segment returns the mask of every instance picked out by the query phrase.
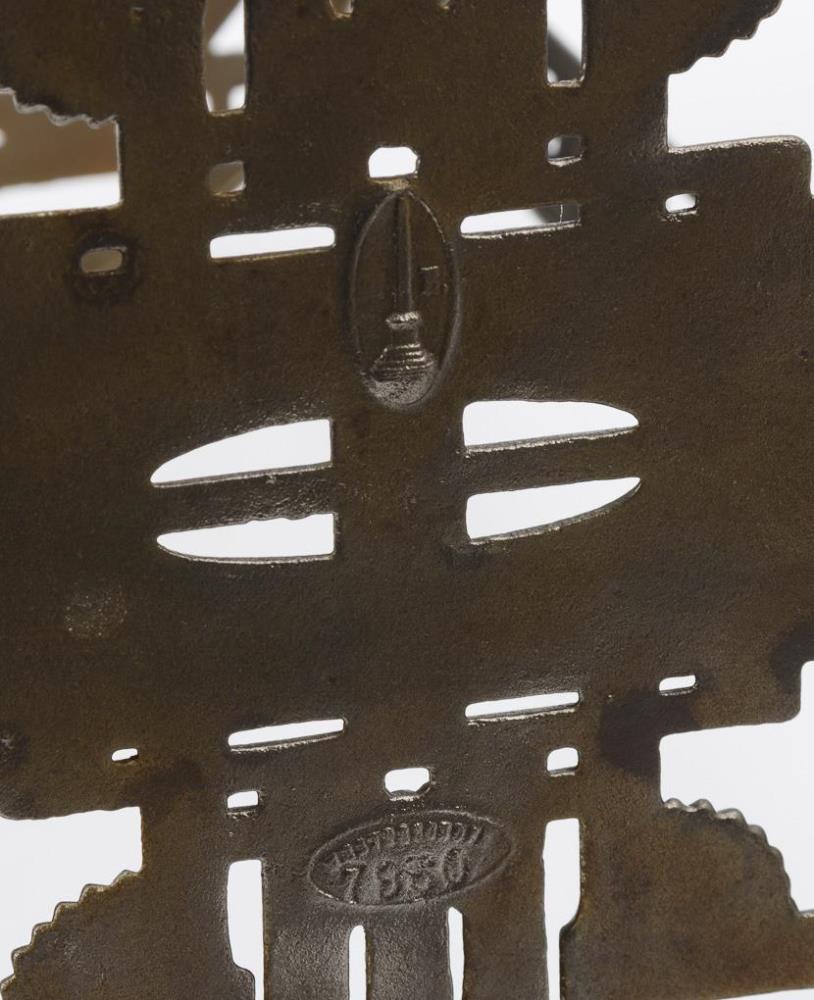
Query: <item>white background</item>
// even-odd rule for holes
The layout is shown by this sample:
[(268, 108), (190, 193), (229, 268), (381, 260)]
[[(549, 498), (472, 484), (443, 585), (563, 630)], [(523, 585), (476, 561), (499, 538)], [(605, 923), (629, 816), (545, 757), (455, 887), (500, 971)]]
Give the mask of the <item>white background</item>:
[[(689, 803), (705, 797), (719, 809), (738, 807), (749, 822), (763, 826), (772, 844), (783, 851), (795, 901), (801, 910), (814, 909), (814, 863), (810, 846), (814, 827), (814, 802), (806, 779), (814, 745), (814, 663), (803, 671), (803, 711), (798, 719), (786, 725), (717, 731), (670, 738), (663, 745), (662, 795)], [(673, 79), (670, 91), (670, 136), (676, 145), (791, 133), (814, 142), (814, 4), (809, 0), (786, 0), (779, 14), (764, 23), (754, 40), (734, 43), (723, 59), (703, 59), (688, 73)], [(38, 822), (0, 821), (0, 979), (10, 971), (10, 951), (29, 940), (34, 922), (48, 920), (58, 901), (75, 900), (86, 882), (110, 883), (122, 869), (138, 870), (141, 859), (138, 809)], [(469, 511), (472, 534), (489, 534), (558, 519), (606, 502), (631, 484), (593, 484), (578, 490), (485, 501)], [(618, 425), (619, 415), (572, 407), (547, 409), (475, 411), (468, 416), (469, 443), (592, 430)], [(116, 177), (106, 176), (13, 188), (0, 186), (0, 215), (114, 203), (119, 196)], [(298, 428), (293, 437), (274, 433), (229, 445), (216, 459), (233, 469), (327, 459), (319, 427)], [(330, 551), (331, 523), (312, 519), (304, 528), (252, 526), (255, 533), (182, 542), (207, 546), (235, 546), (234, 554), (256, 554), (261, 546), (283, 553)], [(554, 829), (546, 852), (548, 924), (554, 930), (573, 915), (579, 896), (573, 826)], [(256, 873), (248, 866), (235, 872), (230, 891), (235, 957), (239, 963), (256, 969), (261, 928)], [(238, 49), (242, 27), (235, 17), (215, 42), (221, 52)], [(354, 941), (353, 1000), (365, 994), (358, 939)], [(575, 40), (580, 32), (566, 5), (562, 34)], [(452, 960), (457, 982), (463, 957), (457, 949)], [(211, 455), (193, 457), (193, 469), (205, 468), (199, 463), (213, 461)], [(780, 996), (814, 998), (813, 989)], [(556, 947), (549, 954), (552, 973), (557, 967)]]

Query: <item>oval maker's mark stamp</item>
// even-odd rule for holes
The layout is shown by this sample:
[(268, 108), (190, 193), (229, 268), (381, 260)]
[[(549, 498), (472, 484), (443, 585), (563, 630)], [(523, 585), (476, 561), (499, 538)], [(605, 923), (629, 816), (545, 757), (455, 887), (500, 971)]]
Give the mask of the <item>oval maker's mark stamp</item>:
[(390, 408), (408, 408), (424, 400), (444, 374), (457, 324), (459, 284), (451, 250), (438, 221), (428, 206), (410, 191), (401, 191), (385, 198), (377, 207), (363, 229), (354, 257), (351, 284), (351, 315), (353, 335), (364, 384), (373, 396)]
[(312, 859), (309, 871), (311, 882), (321, 893), (346, 904), (372, 907), (401, 906), (452, 895), (468, 888), (502, 867), (511, 852), (512, 844), (504, 830), (496, 822), (459, 811), (433, 811), (400, 814), (367, 824), (339, 836), (320, 849)]

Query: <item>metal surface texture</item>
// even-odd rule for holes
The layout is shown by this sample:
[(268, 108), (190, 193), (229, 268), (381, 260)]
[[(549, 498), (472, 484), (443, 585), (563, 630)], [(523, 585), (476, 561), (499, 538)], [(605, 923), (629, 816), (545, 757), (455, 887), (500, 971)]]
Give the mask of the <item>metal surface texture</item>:
[[(543, 0), (357, 0), (351, 11), (322, 0), (247, 0), (248, 88), (245, 109), (212, 115), (202, 94), (204, 0), (2, 0), (0, 78), (19, 104), (119, 125), (123, 199), (111, 209), (1, 220), (0, 467), (4, 495), (0, 803), (4, 817), (30, 819), (135, 806), (142, 814), (144, 868), (61, 909), (16, 957), (5, 1000), (250, 1000), (255, 987), (230, 954), (226, 916), (227, 869), (244, 858), (262, 861), (267, 1000), (345, 1000), (350, 929), (365, 925), (369, 1000), (451, 1000), (446, 914), (452, 905), (463, 914), (466, 1000), (539, 1000), (547, 991), (541, 856), (547, 823), (577, 817), (582, 831), (582, 903), (562, 937), (562, 995), (570, 1000), (709, 1000), (814, 985), (814, 924), (794, 908), (780, 856), (737, 816), (661, 800), (658, 745), (666, 734), (791, 719), (799, 709), (801, 664), (814, 657), (812, 227), (809, 149), (792, 138), (674, 150), (665, 139), (667, 77), (753, 33), (777, 0), (585, 0), (585, 70), (572, 83), (548, 82)], [(331, 420), (332, 460), (319, 466), (155, 486), (153, 470), (183, 452), (251, 429), (313, 419)], [(640, 426), (624, 433), (468, 449), (462, 437), (463, 407), (478, 400), (600, 401), (635, 414)], [(465, 527), (466, 500), (479, 493), (636, 476), (639, 489), (597, 514), (539, 531), (473, 541)], [(184, 558), (155, 543), (164, 532), (332, 512), (336, 548), (323, 558), (240, 561)], [(213, 261), (209, 241), (224, 234), (309, 226), (333, 227), (335, 244), (320, 251)], [(321, 739), (232, 748), (230, 733), (325, 718), (344, 720), (343, 730)], [(579, 692), (579, 705), (557, 712), (467, 719), (469, 704), (561, 691)], [(513, 233), (463, 235), (465, 217), (534, 206), (547, 226)], [(372, 180), (368, 157), (386, 146), (410, 146), (421, 158), (414, 176)], [(431, 783), (412, 796), (389, 798), (383, 774), (411, 764), (430, 768)], [(246, 189), (214, 198), (205, 181), (211, 166), (245, 162)], [(549, 138), (582, 135), (585, 153), (559, 165), (546, 160)], [(581, 750), (575, 774), (548, 775), (546, 754), (563, 745)], [(82, 256), (97, 247), (120, 251), (120, 267), (86, 274)], [(228, 812), (226, 795), (257, 787), (259, 809)], [(660, 694), (661, 678), (694, 673), (698, 685), (679, 695)], [(673, 215), (663, 205), (677, 191), (697, 194), (695, 210)], [(132, 761), (110, 760), (120, 747), (139, 749)]]

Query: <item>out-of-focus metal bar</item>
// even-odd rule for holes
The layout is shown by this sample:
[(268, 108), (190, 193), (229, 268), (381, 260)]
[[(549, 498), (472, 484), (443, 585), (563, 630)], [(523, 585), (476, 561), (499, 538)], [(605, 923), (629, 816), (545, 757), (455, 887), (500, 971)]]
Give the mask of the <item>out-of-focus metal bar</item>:
[[(115, 171), (117, 167), (116, 129), (113, 122), (94, 128), (83, 121), (73, 121), (64, 125), (56, 125), (44, 111), (22, 113), (16, 109), (13, 92), (0, 90), (0, 186), (29, 183)], [(218, 107), (224, 104), (231, 88), (243, 80), (243, 59), (239, 56), (210, 56), (207, 65), (208, 83)], [(208, 0), (205, 24), (206, 37), (211, 38), (235, 7), (235, 0)]]
[[(117, 167), (115, 126), (112, 122), (99, 127), (92, 127), (83, 121), (74, 121), (64, 125), (56, 125), (44, 111), (22, 113), (16, 108), (12, 91), (0, 91), (0, 186), (39, 182), (64, 177), (74, 177), (115, 171)], [(215, 108), (225, 108), (230, 90), (244, 81), (244, 59), (241, 55), (207, 56), (207, 82)], [(553, 36), (549, 41), (549, 58), (555, 74), (560, 80), (578, 75), (579, 65), (573, 53)], [(211, 38), (235, 8), (235, 0), (208, 0), (206, 11), (205, 32), (207, 39)], [(564, 149), (561, 155), (568, 155), (569, 151)]]

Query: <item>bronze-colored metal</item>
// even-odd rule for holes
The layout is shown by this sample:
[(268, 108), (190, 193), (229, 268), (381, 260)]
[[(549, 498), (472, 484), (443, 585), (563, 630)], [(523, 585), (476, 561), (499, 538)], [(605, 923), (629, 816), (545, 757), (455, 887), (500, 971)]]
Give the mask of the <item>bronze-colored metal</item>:
[[(0, 132), (3, 138), (0, 144), (0, 184), (5, 185), (34, 182), (115, 171), (118, 166), (115, 151), (115, 123), (90, 123), (86, 121), (72, 121), (56, 124), (45, 108), (20, 113), (11, 91), (0, 91)], [(225, 108), (229, 91), (239, 82), (243, 71), (243, 58), (232, 56), (217, 56), (207, 53), (207, 81), (216, 107)], [(235, 6), (234, 0), (208, 0), (204, 29), (206, 38), (211, 38)]]
[[(0, 220), (3, 314), (0, 458), (4, 495), (0, 795), (4, 815), (21, 819), (138, 805), (143, 821), (144, 869), (63, 908), (17, 957), (5, 1000), (251, 998), (252, 981), (230, 958), (225, 909), (227, 867), (242, 858), (263, 860), (267, 999), (322, 1000), (347, 996), (347, 935), (366, 926), (370, 1000), (449, 1000), (447, 908), (463, 913), (467, 1000), (536, 1000), (546, 992), (541, 852), (547, 822), (577, 816), (583, 832), (581, 912), (562, 936), (563, 995), (574, 1000), (705, 1000), (814, 985), (814, 925), (792, 905), (780, 857), (736, 816), (660, 800), (659, 741), (669, 733), (790, 719), (798, 709), (800, 665), (814, 654), (814, 618), (810, 151), (794, 138), (672, 150), (665, 139), (666, 78), (751, 33), (777, 0), (586, 0), (587, 64), (579, 84), (547, 83), (543, 0), (359, 0), (345, 17), (326, 0), (249, 0), (249, 86), (245, 111), (208, 115), (201, 91), (203, 0), (4, 0), (0, 76), (23, 103), (120, 123), (124, 202), (111, 210)], [(268, 424), (330, 418), (334, 452), (331, 465), (155, 488), (149, 476), (162, 462), (199, 445)], [(641, 426), (614, 436), (467, 451), (460, 426), (464, 406), (486, 399), (597, 400), (635, 412)], [(472, 542), (465, 529), (465, 501), (475, 493), (638, 475), (641, 489), (602, 515), (531, 534)], [(154, 542), (165, 531), (333, 511), (338, 537), (332, 558), (242, 564), (179, 558)], [(335, 228), (333, 250), (213, 262), (208, 242), (223, 233), (315, 225)], [(462, 236), (463, 218), (506, 209), (579, 204), (568, 224), (497, 236)], [(327, 739), (236, 751), (227, 742), (236, 730), (313, 719), (345, 719), (344, 732)], [(464, 713), (471, 703), (565, 689), (581, 692), (575, 710), (473, 722)], [(368, 177), (367, 160), (377, 147), (405, 145), (421, 156), (417, 176), (383, 182)], [(381, 784), (387, 770), (426, 765), (433, 781), (415, 797), (390, 801)], [(205, 181), (212, 164), (245, 161), (246, 191), (213, 198)], [(564, 167), (547, 162), (546, 143), (555, 135), (584, 136), (585, 154)], [(125, 254), (114, 273), (84, 274), (81, 255), (104, 246)], [(568, 744), (583, 755), (575, 775), (548, 776), (546, 754)], [(229, 815), (227, 794), (258, 787), (260, 809)], [(390, 232), (401, 277), (366, 253)], [(697, 210), (674, 217), (663, 205), (677, 191), (697, 194)], [(695, 673), (692, 692), (663, 697), (660, 678)], [(114, 765), (112, 751), (138, 747), (138, 759)]]

